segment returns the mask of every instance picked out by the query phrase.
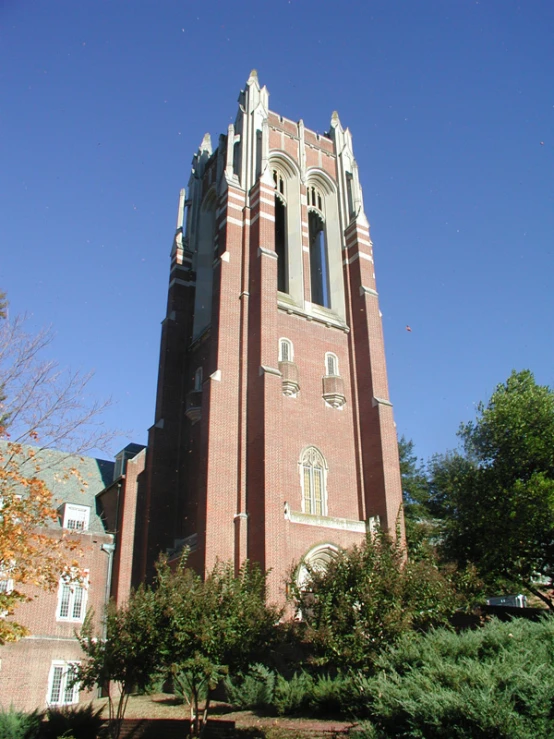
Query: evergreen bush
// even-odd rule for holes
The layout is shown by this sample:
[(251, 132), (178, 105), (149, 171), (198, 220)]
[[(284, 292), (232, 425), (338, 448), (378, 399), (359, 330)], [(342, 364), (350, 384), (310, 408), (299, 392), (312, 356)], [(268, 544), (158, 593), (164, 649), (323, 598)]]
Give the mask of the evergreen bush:
[(61, 737), (67, 738), (70, 734), (75, 739), (96, 739), (104, 722), (101, 716), (103, 707), (95, 711), (92, 704), (87, 705), (67, 706), (57, 708), (52, 707), (47, 710), (48, 722), (44, 725), (43, 732), (44, 739), (57, 739)]
[(37, 739), (40, 730), (43, 714), (36, 710), (30, 713), (15, 710), (11, 706), (9, 710), (0, 710), (0, 739)]
[(279, 715), (293, 715), (309, 712), (313, 690), (314, 682), (313, 678), (307, 673), (302, 671), (294, 674), (290, 680), (286, 680), (283, 676), (277, 674), (274, 697), (274, 705), (276, 710)]
[(241, 710), (250, 709), (263, 709), (267, 710), (273, 707), (275, 693), (276, 673), (262, 664), (256, 664), (246, 673), (240, 673), (234, 678), (228, 676), (225, 681), (225, 685), (228, 701), (236, 708)]
[(478, 630), (456, 634), (445, 629), (438, 629), (425, 635), (405, 634), (395, 646), (378, 656), (375, 676), (366, 680), (367, 710), (375, 726), (375, 737), (398, 737), (420, 739), (546, 739), (554, 737), (554, 619), (547, 618), (538, 623), (518, 619), (507, 623), (495, 621)]

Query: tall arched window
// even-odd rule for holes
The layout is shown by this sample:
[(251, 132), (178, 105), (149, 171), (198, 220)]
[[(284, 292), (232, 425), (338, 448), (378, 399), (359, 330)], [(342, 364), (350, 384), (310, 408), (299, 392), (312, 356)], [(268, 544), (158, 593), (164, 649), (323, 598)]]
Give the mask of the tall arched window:
[(311, 302), (317, 315), (319, 306), (332, 311), (344, 321), (346, 316), (345, 309), (343, 255), (344, 238), (341, 229), (339, 210), (339, 202), (336, 184), (324, 170), (313, 167), (306, 172), (306, 196), (308, 215), (308, 224), (310, 268)]
[(277, 289), (287, 294), (289, 290), (288, 281), (287, 244), (287, 219), (285, 193), (285, 184), (283, 176), (279, 170), (273, 169), (273, 177), (275, 188), (275, 249), (278, 259), (277, 267), (278, 279)]
[(309, 186), (307, 191), (308, 209), (311, 286), (311, 302), (326, 308), (331, 308), (329, 280), (329, 266), (327, 250), (327, 241), (323, 207), (323, 198), (321, 192), (314, 186)]
[(302, 498), (302, 510), (304, 513), (321, 516), (327, 515), (326, 484), (326, 474), (327, 468), (324, 457), (319, 450), (314, 447), (310, 447), (304, 450), (301, 460)]
[(338, 365), (338, 359), (336, 355), (332, 353), (326, 353), (325, 358), (325, 368), (327, 376), (339, 376)]
[(216, 225), (216, 201), (215, 188), (212, 188), (202, 202), (199, 215), (197, 247), (194, 259), (194, 266), (196, 274), (196, 283), (193, 328), (193, 339), (199, 336), (202, 332), (211, 322), (213, 279), (213, 266)]
[(293, 362), (293, 346), (291, 340), (282, 337), (279, 341), (279, 362)]

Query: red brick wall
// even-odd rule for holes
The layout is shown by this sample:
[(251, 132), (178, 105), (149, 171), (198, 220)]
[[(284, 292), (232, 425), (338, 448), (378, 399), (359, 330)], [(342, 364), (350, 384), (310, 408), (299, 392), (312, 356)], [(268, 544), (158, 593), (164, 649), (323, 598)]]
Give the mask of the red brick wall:
[[(82, 626), (81, 622), (57, 621), (58, 592), (44, 592), (32, 587), (27, 589), (31, 599), (17, 608), (15, 618), (29, 629), (31, 635), (18, 642), (0, 647), (0, 693), (2, 705), (6, 707), (12, 705), (19, 710), (29, 710), (46, 705), (49, 672), (52, 660), (77, 661), (83, 656), (73, 633)], [(94, 609), (95, 627), (99, 630), (105, 602), (109, 556), (100, 547), (113, 541), (110, 535), (83, 533), (77, 535), (81, 552), (80, 566), (89, 572), (87, 609)], [(81, 699), (87, 698), (83, 692)]]
[[(272, 185), (259, 180), (247, 195), (231, 185), (218, 199), (218, 261), (215, 265), (211, 328), (201, 340), (188, 347), (195, 287), (178, 288), (190, 314), (180, 313), (171, 330), (164, 329), (165, 363), (160, 366), (159, 395), (173, 399), (164, 403), (158, 397), (158, 417), (165, 417), (165, 428), (152, 430), (148, 456), (149, 492), (150, 559), (180, 529), (183, 536), (198, 534), (198, 547), (190, 559), (201, 570), (212, 567), (217, 558), (240, 563), (246, 555), (270, 570), (271, 597), (281, 598), (287, 571), (316, 543), (330, 543), (344, 548), (362, 540), (363, 534), (345, 530), (294, 523), (284, 517), (285, 502), (293, 512), (301, 510), (300, 455), (306, 446), (317, 446), (328, 463), (328, 516), (363, 521), (378, 514), (385, 526), (394, 527), (401, 499), (396, 436), (388, 394), (381, 320), (375, 290), (374, 264), (367, 226), (354, 224), (345, 231), (344, 274), (347, 323), (346, 330), (277, 309), (277, 260), (265, 252), (274, 252), (274, 197)], [(299, 125), (270, 112), (268, 121), (270, 149), (285, 151), (298, 164), (302, 133)], [(306, 167), (318, 167), (336, 179), (337, 161), (332, 138), (304, 130)], [(281, 336), (292, 340), (301, 388), (296, 398), (284, 397), (278, 372), (278, 341)], [(340, 410), (329, 407), (322, 398), (325, 352), (337, 354), (347, 403)], [(205, 370), (201, 421), (195, 425), (183, 416), (183, 395), (200, 363)], [(309, 255), (303, 251), (304, 294), (310, 300)], [(204, 174), (204, 194), (215, 179), (215, 156)], [(307, 228), (307, 206), (301, 207), (304, 232)], [(308, 246), (307, 236), (300, 236), (304, 249)]]

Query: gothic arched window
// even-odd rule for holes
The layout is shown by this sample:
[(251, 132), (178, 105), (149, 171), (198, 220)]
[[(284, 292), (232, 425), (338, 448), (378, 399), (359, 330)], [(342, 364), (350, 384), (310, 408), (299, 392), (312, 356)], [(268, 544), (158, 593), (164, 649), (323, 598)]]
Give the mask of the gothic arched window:
[(278, 259), (277, 269), (278, 277), (278, 282), (277, 289), (282, 292), (288, 293), (289, 289), (288, 282), (287, 243), (287, 219), (285, 195), (285, 184), (283, 176), (279, 170), (273, 169), (273, 178), (275, 189), (275, 249)]
[(311, 302), (326, 308), (331, 308), (329, 280), (329, 266), (327, 250), (327, 239), (323, 209), (324, 200), (320, 190), (311, 184), (307, 189), (308, 210), (311, 289)]
[(302, 511), (305, 513), (319, 516), (323, 516), (327, 515), (326, 487), (326, 472), (327, 468), (324, 457), (319, 450), (314, 447), (310, 447), (303, 451), (301, 462), (302, 496)]

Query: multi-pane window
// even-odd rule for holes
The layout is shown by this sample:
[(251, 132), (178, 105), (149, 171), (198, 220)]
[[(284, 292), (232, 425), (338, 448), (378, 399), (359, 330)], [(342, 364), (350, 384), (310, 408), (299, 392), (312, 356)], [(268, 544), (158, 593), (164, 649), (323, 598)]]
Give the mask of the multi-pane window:
[(63, 527), (75, 531), (87, 531), (89, 523), (90, 508), (87, 506), (83, 506), (71, 504), (65, 504), (63, 512)]
[(279, 342), (279, 361), (293, 361), (293, 346), (291, 341), (285, 338), (281, 338)]
[(326, 468), (325, 461), (322, 454), (313, 446), (303, 452), (301, 463), (302, 471), (303, 504), (302, 507), (304, 513), (321, 516), (325, 516), (327, 512), (326, 499)]
[(67, 705), (78, 703), (79, 699), (79, 685), (75, 680), (75, 670), (78, 663), (69, 663), (60, 661), (52, 662), (50, 673), (47, 699), (47, 703), (52, 706)]
[(8, 595), (13, 591), (14, 587), (14, 579), (5, 577), (0, 574), (0, 594)]
[(338, 367), (338, 359), (335, 354), (331, 353), (326, 353), (325, 358), (326, 376), (339, 376)]
[(61, 620), (77, 622), (82, 622), (85, 618), (88, 584), (87, 579), (73, 581), (63, 576), (60, 581), (58, 596), (57, 620)]

